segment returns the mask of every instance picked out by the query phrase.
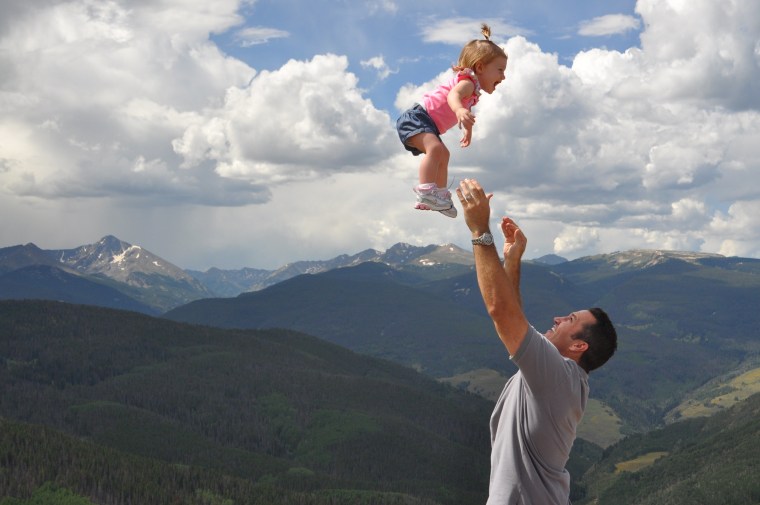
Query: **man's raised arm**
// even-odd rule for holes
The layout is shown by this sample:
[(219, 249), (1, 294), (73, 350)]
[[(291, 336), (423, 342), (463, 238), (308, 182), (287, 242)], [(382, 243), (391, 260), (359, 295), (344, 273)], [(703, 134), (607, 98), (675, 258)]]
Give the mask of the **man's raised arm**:
[(526, 243), (525, 237), (513, 221), (502, 222), (502, 229), (505, 234), (505, 264), (501, 263), (489, 228), (490, 210), (490, 199), (493, 195), (487, 195), (476, 180), (464, 179), (456, 191), (462, 205), (466, 224), (472, 233), (474, 248), (474, 254), (478, 283), (487, 310), (494, 323), (497, 333), (511, 355), (517, 352), (523, 340), (528, 327), (528, 323), (522, 310), (519, 288), (520, 262)]
[(522, 231), (512, 219), (508, 217), (503, 217), (501, 227), (505, 240), (503, 248), (504, 262), (504, 268), (507, 275), (512, 283), (517, 296), (521, 308), (522, 306), (522, 301), (520, 289), (521, 269), (521, 259), (527, 244), (527, 240)]

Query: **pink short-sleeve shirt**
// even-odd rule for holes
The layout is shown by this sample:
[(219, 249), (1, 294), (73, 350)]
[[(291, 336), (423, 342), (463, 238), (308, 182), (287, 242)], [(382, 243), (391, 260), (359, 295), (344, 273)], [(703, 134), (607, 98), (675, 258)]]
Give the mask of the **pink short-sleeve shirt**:
[(475, 87), (473, 94), (463, 100), (463, 106), (469, 110), (478, 102), (481, 89), (476, 75), (472, 69), (463, 69), (455, 74), (451, 79), (440, 85), (434, 90), (424, 95), (423, 100), (424, 107), (433, 120), (441, 135), (458, 123), (457, 118), (454, 112), (449, 105), (447, 100), (449, 92), (463, 79), (468, 79), (472, 81)]

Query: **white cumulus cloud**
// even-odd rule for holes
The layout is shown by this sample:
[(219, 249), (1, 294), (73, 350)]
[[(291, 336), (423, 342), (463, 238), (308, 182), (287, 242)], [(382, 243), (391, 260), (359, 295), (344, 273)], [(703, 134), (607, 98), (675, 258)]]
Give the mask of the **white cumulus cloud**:
[(347, 71), (347, 59), (341, 56), (319, 55), (308, 61), (290, 61), (278, 70), (261, 72), (245, 87), (228, 89), (222, 108), (203, 111), (173, 144), (176, 152), (184, 157), (183, 167), (192, 167), (209, 160), (219, 175), (269, 184), (301, 179), (314, 179), (333, 173), (348, 172), (366, 168), (386, 157), (393, 146), (388, 114), (374, 108), (371, 102), (362, 96), (355, 76)]
[[(137, 5), (129, 8), (118, 2), (69, 1), (52, 4), (38, 11), (25, 11), (0, 35), (0, 84), (0, 128), (4, 133), (0, 154), (9, 169), (0, 174), (0, 188), (18, 194), (50, 198), (84, 196), (166, 194), (168, 199), (197, 199), (201, 201), (239, 201), (259, 198), (255, 196), (223, 196), (232, 186), (207, 172), (178, 172), (179, 161), (172, 151), (171, 140), (181, 133), (198, 109), (219, 98), (227, 87), (247, 83), (256, 72), (239, 60), (224, 55), (208, 39), (209, 33), (224, 30), (240, 22), (235, 2), (216, 2), (212, 8), (181, 1)], [(252, 187), (248, 195), (260, 193)]]
[(376, 56), (367, 60), (363, 60), (359, 63), (361, 63), (362, 67), (374, 69), (377, 73), (378, 78), (382, 80), (387, 78), (390, 75), (395, 72), (391, 70), (387, 64), (382, 56)]
[(760, 202), (760, 96), (755, 87), (760, 78), (760, 63), (755, 53), (760, 34), (760, 3), (736, 0), (731, 2), (638, 0), (636, 11), (643, 20), (642, 45), (623, 52), (596, 48), (578, 53), (569, 68), (524, 38), (515, 36), (504, 45), (510, 57), (506, 80), (493, 95), (484, 95), (476, 108), (477, 120), (470, 149), (453, 151), (451, 172), (457, 173), (457, 165), (481, 167), (478, 176), (491, 191), (504, 193), (506, 212), (523, 221), (567, 226), (553, 243), (555, 252), (590, 251), (589, 243), (600, 249), (619, 249), (628, 246), (695, 248), (716, 252), (730, 236), (733, 250), (751, 251), (753, 247), (733, 237), (739, 228), (728, 223), (744, 222), (751, 231), (760, 219), (746, 211)]
[[(487, 23), (491, 29), (491, 39), (495, 42), (503, 41), (514, 35), (529, 35), (530, 31), (499, 19), (481, 19), (462, 17), (455, 18), (433, 19), (423, 25), (422, 30), (423, 39), (429, 43), (439, 43), (462, 46), (470, 40), (483, 38), (481, 31), (481, 23)], [(453, 56), (454, 62), (458, 54)]]
[(578, 34), (585, 36), (604, 36), (623, 33), (632, 30), (638, 30), (640, 27), (640, 21), (633, 16), (620, 14), (612, 14), (610, 15), (600, 16), (584, 22), (579, 27)]
[(273, 28), (263, 27), (246, 27), (246, 28), (236, 31), (234, 37), (243, 48), (266, 43), (273, 39), (288, 37), (290, 34), (286, 31)]
[[(598, 17), (583, 25), (587, 44), (610, 44), (637, 28), (640, 38), (629, 48), (590, 47), (569, 58), (541, 48), (530, 31), (494, 16), (444, 16), (448, 8), (421, 17), (418, 4), (381, 0), (339, 4), (346, 23), (338, 27), (321, 23), (335, 13), (333, 3), (323, 2), (313, 20), (288, 12), (275, 19), (261, 14), (280, 5), (250, 1), (5, 0), (0, 19), (0, 213), (26, 216), (22, 224), (0, 220), (0, 233), (14, 240), (39, 240), (33, 234), (69, 237), (54, 224), (60, 218), (83, 224), (73, 247), (111, 233), (146, 234), (163, 244), (170, 259), (193, 248), (180, 240), (188, 222), (214, 245), (199, 264), (211, 265), (214, 253), (265, 258), (271, 267), (289, 254), (305, 260), (403, 241), (421, 245), (456, 241), (468, 247), (462, 221), (413, 210), (412, 186), (417, 180), (420, 159), (405, 152), (378, 97), (405, 109), (441, 80), (464, 42), (480, 37), (480, 22), (491, 23), (494, 38), (510, 55), (505, 79), (492, 95), (481, 95), (471, 147), (459, 149), (457, 128), (443, 136), (451, 152), (449, 180), (475, 175), (494, 196), (494, 218), (507, 213), (522, 223), (535, 253), (557, 252), (569, 256), (635, 248), (679, 248), (760, 256), (760, 2), (753, 0), (637, 0), (634, 12)], [(251, 250), (263, 235), (269, 237), (265, 251)], [(379, 77), (370, 90), (359, 79)]]
[(565, 228), (554, 240), (554, 250), (556, 254), (561, 255), (569, 254), (576, 255), (580, 252), (593, 251), (599, 241), (599, 234), (598, 230), (588, 227), (583, 227), (571, 226)]

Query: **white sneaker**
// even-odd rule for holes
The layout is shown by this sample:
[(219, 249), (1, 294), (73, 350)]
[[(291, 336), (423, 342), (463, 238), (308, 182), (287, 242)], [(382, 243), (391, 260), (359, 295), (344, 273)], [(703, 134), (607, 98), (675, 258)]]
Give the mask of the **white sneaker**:
[(457, 214), (457, 209), (453, 206), (453, 202), (452, 205), (449, 209), (438, 211), (442, 214), (447, 217), (454, 218), (456, 218)]
[(415, 208), (423, 210), (429, 210), (442, 211), (447, 210), (453, 206), (449, 192), (445, 188), (441, 194), (441, 190), (434, 186), (431, 188), (422, 188), (419, 186), (415, 186), (413, 190), (417, 196), (417, 204)]
[(449, 209), (440, 210), (439, 212), (444, 215), (448, 217), (455, 218), (457, 215), (457, 211), (453, 204), (451, 193), (447, 189), (439, 188), (436, 191), (438, 197), (447, 201), (450, 205)]

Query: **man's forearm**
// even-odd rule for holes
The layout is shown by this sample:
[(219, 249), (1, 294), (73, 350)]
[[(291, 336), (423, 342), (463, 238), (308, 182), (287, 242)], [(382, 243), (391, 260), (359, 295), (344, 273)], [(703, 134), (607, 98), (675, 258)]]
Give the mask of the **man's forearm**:
[(514, 299), (514, 286), (506, 270), (501, 268), (501, 266), (498, 255), (494, 246), (474, 246), (474, 256), (478, 283), (486, 308), (490, 311), (509, 303)]
[(509, 280), (513, 287), (514, 293), (521, 308), (523, 306), (521, 296), (520, 286), (521, 272), (521, 259), (517, 259), (511, 258), (507, 255), (505, 255), (504, 262), (504, 270)]
[[(523, 313), (519, 289), (519, 264), (516, 269), (503, 267), (495, 247), (491, 246), (475, 246), (474, 255), (478, 282), (485, 306), (493, 321), (500, 338), (511, 355), (515, 354), (521, 345), (527, 326), (527, 322)], [(512, 276), (516, 273), (517, 282), (513, 281)]]
[(519, 292), (519, 261), (525, 249), (525, 237), (513, 221), (506, 216), (502, 221), (502, 227), (505, 237), (505, 256), (518, 260), (516, 265), (510, 259), (506, 264), (502, 263), (493, 244), (485, 245), (489, 240), (479, 241), (487, 232), (490, 236), (489, 224), (490, 214), (490, 200), (493, 195), (486, 193), (476, 180), (464, 179), (456, 191), (462, 205), (466, 224), (472, 234), (477, 278), (483, 300), (500, 338), (511, 355), (516, 354), (521, 345), (528, 327), (528, 323), (523, 312)]

